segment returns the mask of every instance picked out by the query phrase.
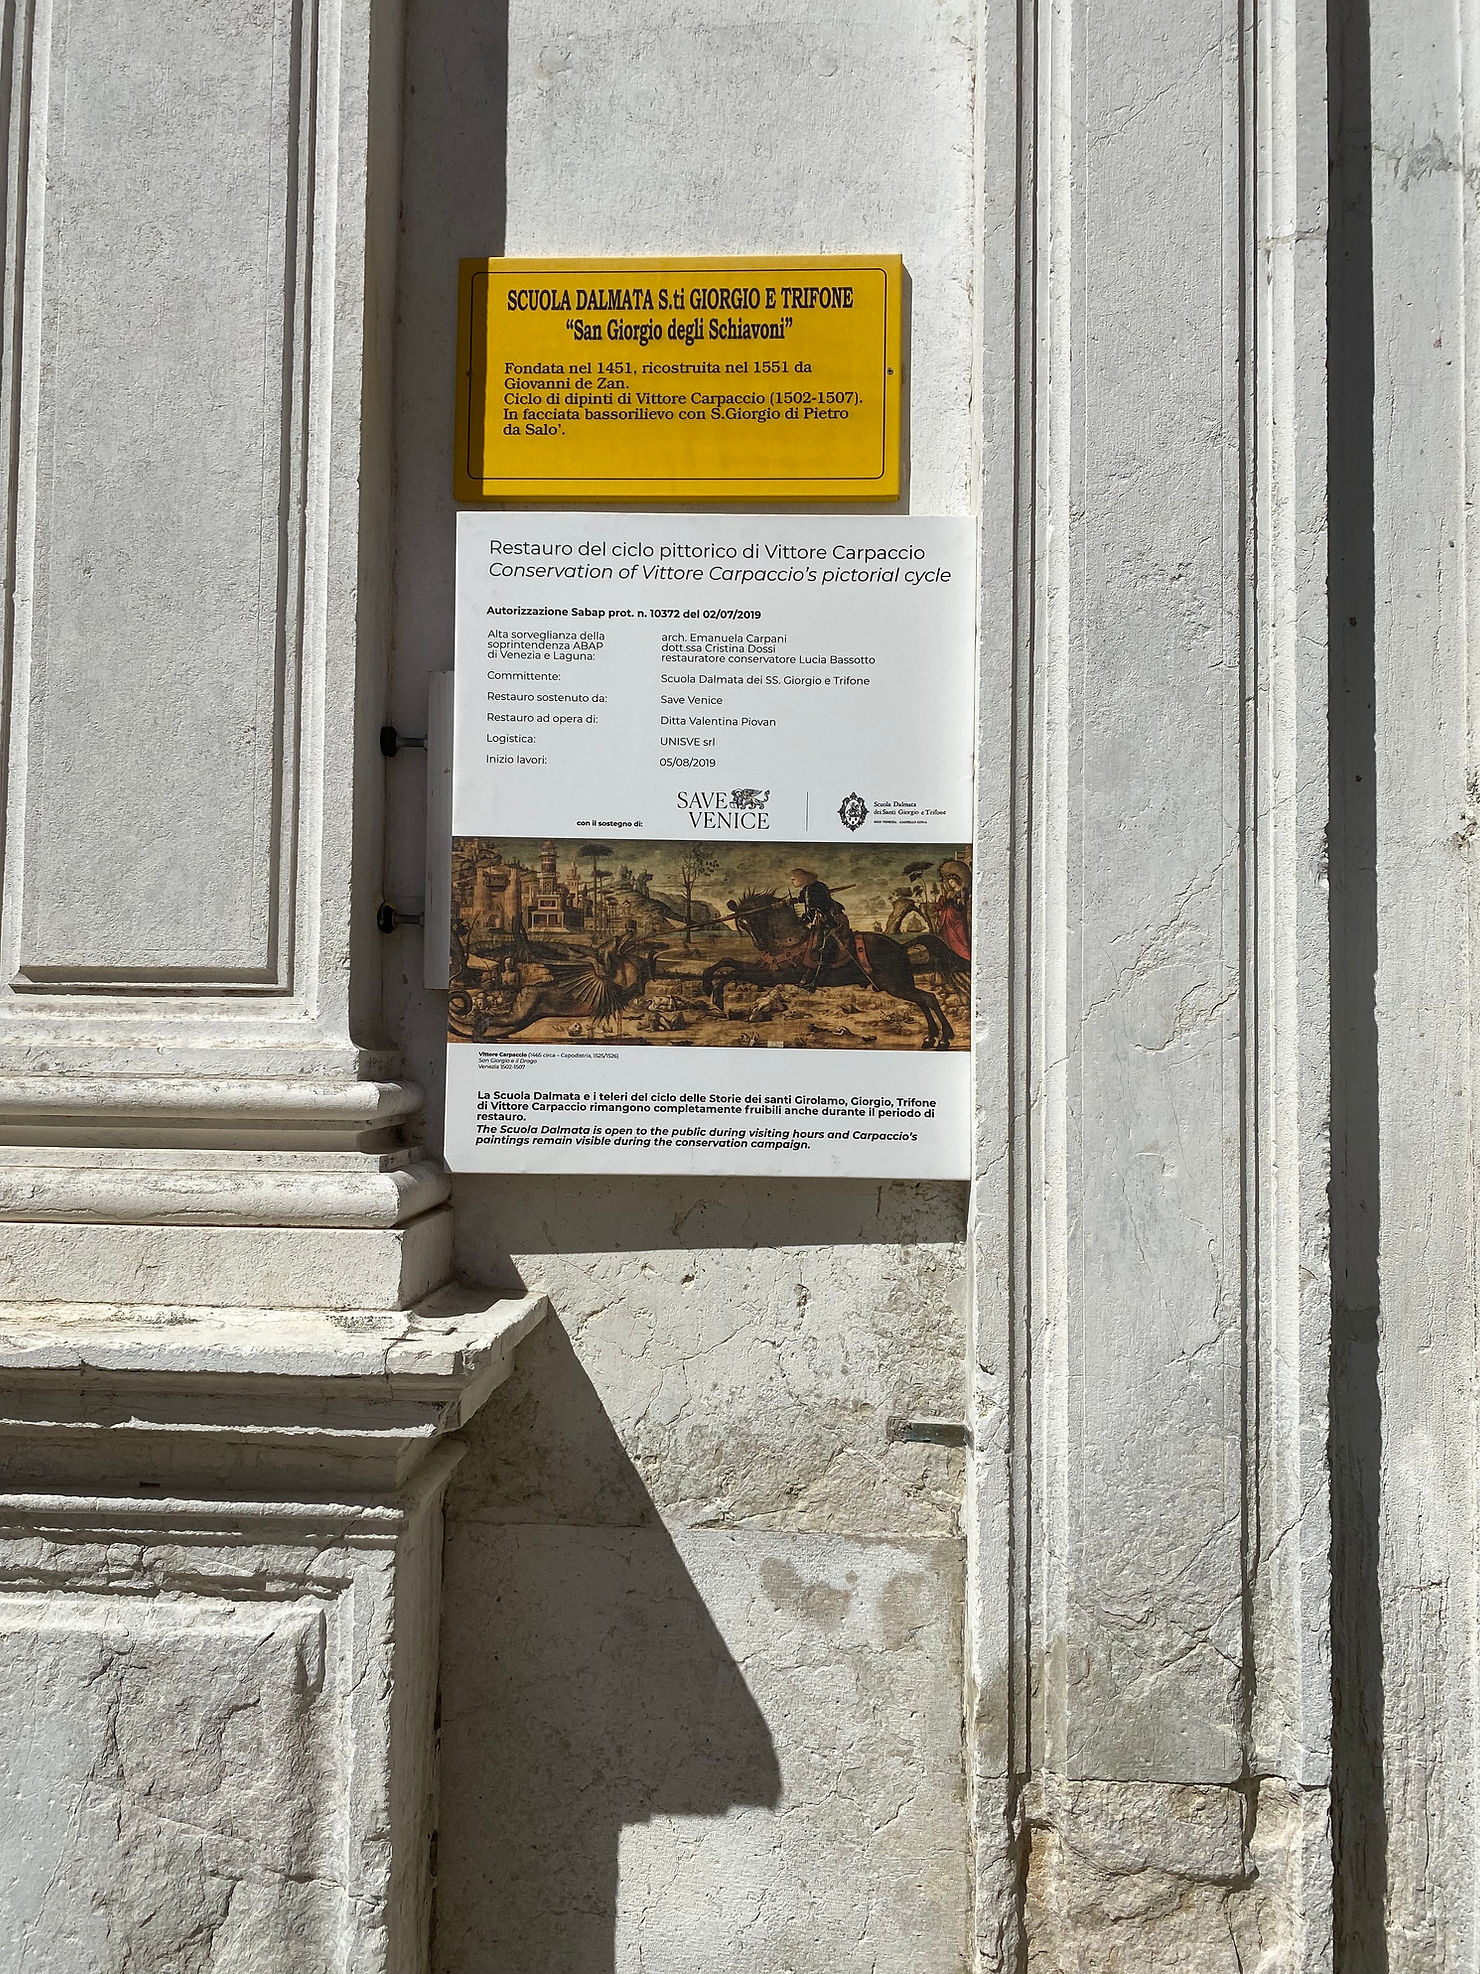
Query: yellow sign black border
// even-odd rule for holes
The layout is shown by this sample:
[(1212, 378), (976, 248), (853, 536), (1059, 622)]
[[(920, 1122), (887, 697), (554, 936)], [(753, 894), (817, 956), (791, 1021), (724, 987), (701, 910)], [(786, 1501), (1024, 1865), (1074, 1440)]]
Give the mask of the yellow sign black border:
[[(899, 255), (878, 254), (735, 257), (465, 258), (459, 266), (454, 496), (464, 505), (512, 501), (805, 501), (826, 500), (893, 502), (900, 494), (903, 263)], [(495, 272), (538, 275), (547, 283), (590, 275), (742, 273), (813, 271), (830, 276), (851, 271), (882, 272), (886, 281), (881, 363), (880, 471), (876, 476), (754, 475), (694, 477), (659, 472), (649, 477), (580, 476), (480, 478), (473, 472), (472, 446), (487, 388), (487, 306), (478, 307), (477, 284)]]

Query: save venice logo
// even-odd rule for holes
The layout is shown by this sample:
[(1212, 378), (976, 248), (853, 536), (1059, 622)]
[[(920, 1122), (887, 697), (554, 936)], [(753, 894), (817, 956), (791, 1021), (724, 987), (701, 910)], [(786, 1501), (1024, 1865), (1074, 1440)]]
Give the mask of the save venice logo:
[(852, 792), (844, 798), (838, 809), (839, 819), (850, 832), (855, 832), (862, 827), (869, 814), (868, 808), (862, 797), (856, 792)]
[(737, 788), (731, 791), (701, 790), (678, 791), (678, 808), (685, 814), (694, 830), (759, 833), (769, 831), (771, 820), (768, 809), (770, 791), (754, 788)]

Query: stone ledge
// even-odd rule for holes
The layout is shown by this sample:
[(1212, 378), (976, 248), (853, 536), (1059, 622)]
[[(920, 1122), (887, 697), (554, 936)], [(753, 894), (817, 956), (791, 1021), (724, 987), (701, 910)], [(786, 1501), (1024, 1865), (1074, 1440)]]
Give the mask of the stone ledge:
[(192, 1573), (180, 1556), (192, 1546), (232, 1544), (317, 1544), (326, 1537), (356, 1549), (392, 1548), (424, 1505), (437, 1500), (464, 1453), (463, 1444), (454, 1438), (434, 1448), (405, 1483), (379, 1491), (322, 1499), (264, 1493), (180, 1495), (67, 1491), (36, 1493), (0, 1491), (0, 1588), (44, 1580), (64, 1558), (66, 1544), (128, 1545), (126, 1554), (112, 1558), (106, 1574), (109, 1587), (157, 1591), (188, 1586)]
[(402, 1310), (447, 1280), (451, 1272), (451, 1212), (444, 1205), (394, 1227), (131, 1224), (45, 1220), (0, 1221), (0, 1304), (170, 1305), (227, 1309)]
[(548, 1310), (543, 1293), (492, 1301), (484, 1291), (452, 1284), (404, 1311), (188, 1307), (160, 1304), (0, 1304), (0, 1372), (9, 1383), (16, 1373), (77, 1369), (144, 1378), (306, 1378), (348, 1381), (371, 1379), (394, 1388), (463, 1387), (480, 1379), (490, 1364), (502, 1365)]
[(0, 1305), (0, 1493), (11, 1506), (85, 1491), (99, 1496), (161, 1489), (156, 1498), (367, 1499), (395, 1494), (508, 1375), (517, 1345), (548, 1313), (542, 1293), (507, 1299), (454, 1285), (403, 1312), (187, 1308), (165, 1305)]
[(93, 1075), (57, 1073), (0, 1075), (0, 1140), (13, 1145), (114, 1145), (127, 1149), (151, 1142), (164, 1146), (228, 1145), (364, 1151), (395, 1147), (400, 1126), (420, 1110), (424, 1096), (418, 1086), (404, 1082), (309, 1077), (237, 1077), (114, 1073)]
[(0, 1147), (0, 1220), (194, 1226), (233, 1225), (388, 1228), (410, 1221), (449, 1198), (449, 1175), (419, 1147), (371, 1153), (324, 1151), (313, 1152), (138, 1150), (91, 1147)]

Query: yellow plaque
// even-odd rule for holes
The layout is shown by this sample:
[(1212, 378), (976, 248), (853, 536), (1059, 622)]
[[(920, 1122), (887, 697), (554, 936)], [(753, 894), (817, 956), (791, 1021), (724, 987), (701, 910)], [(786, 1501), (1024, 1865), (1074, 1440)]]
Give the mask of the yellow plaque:
[(901, 260), (895, 255), (754, 259), (677, 258), (465, 261), (461, 262), (455, 494), (460, 500), (893, 499), (899, 492)]

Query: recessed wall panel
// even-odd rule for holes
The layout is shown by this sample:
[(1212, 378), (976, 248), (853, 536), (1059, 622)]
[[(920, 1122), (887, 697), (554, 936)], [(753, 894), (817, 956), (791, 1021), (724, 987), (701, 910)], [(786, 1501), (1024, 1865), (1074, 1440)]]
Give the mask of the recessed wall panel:
[(18, 983), (44, 987), (272, 987), (283, 963), (281, 776), (293, 633), (290, 480), (298, 41), (295, 0), (158, 0), (144, 11), (93, 0), (63, 0), (35, 17), (22, 347), (13, 762), (23, 766)]

